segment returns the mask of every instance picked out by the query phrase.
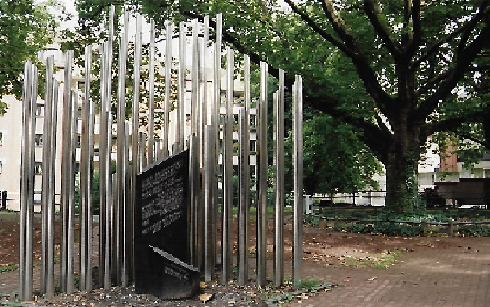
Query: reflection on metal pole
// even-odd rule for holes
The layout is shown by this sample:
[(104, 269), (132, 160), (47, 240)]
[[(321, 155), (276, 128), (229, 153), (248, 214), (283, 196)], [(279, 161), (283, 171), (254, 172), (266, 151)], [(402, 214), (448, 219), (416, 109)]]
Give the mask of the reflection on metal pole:
[(233, 126), (234, 122), (233, 107), (234, 55), (234, 51), (228, 47), (227, 52), (227, 68), (226, 117), (224, 131), (224, 147), (223, 170), (224, 170), (223, 183), (224, 192), (222, 230), (223, 230), (222, 243), (222, 283), (226, 284), (231, 277), (233, 261), (233, 228), (232, 230), (233, 222), (232, 212), (233, 204)]
[(169, 152), (168, 148), (169, 130), (170, 125), (169, 124), (170, 103), (171, 81), (172, 52), (172, 42), (173, 24), (170, 22), (166, 22), (166, 43), (165, 74), (165, 91), (164, 122), (163, 147), (163, 153), (164, 157), (167, 157)]
[(268, 75), (268, 66), (266, 62), (261, 62), (261, 91), (258, 110), (258, 129), (257, 127), (259, 145), (258, 160), (259, 169), (258, 180), (258, 191), (259, 195), (258, 200), (257, 207), (257, 286), (265, 286), (267, 282), (266, 266), (267, 254), (267, 238), (266, 234), (267, 230), (267, 171), (268, 167), (267, 156), (267, 107), (268, 97), (267, 99), (268, 89), (267, 83)]
[(245, 108), (240, 108), (239, 113), (239, 195), (239, 216), (238, 247), (238, 267), (239, 271), (238, 282), (239, 286), (245, 286), (248, 280), (248, 244), (249, 238), (248, 234), (249, 222), (249, 203), (250, 179), (249, 156), (249, 135), (248, 122)]
[(71, 97), (71, 79), (73, 58), (74, 52), (70, 49), (66, 54), (64, 72), (63, 110), (62, 134), (62, 156), (61, 207), (61, 292), (67, 292), (67, 278), (68, 256), (68, 213), (70, 189), (70, 180), (71, 166), (72, 162), (70, 153), (71, 149), (71, 114), (72, 110)]
[[(148, 119), (148, 163), (152, 164), (154, 160), (154, 72), (155, 66), (154, 62), (155, 54), (155, 24), (153, 19), (151, 19), (150, 24), (150, 38), (149, 61), (149, 91), (148, 114), (149, 112)], [(165, 126), (167, 126), (167, 122), (165, 120)], [(164, 97), (167, 99), (167, 93)], [(165, 113), (167, 113), (167, 109), (165, 109)]]
[(276, 141), (275, 155), (276, 169), (275, 188), (276, 186), (275, 195), (276, 213), (275, 220), (275, 269), (274, 267), (275, 286), (279, 287), (283, 285), (284, 277), (284, 238), (283, 234), (284, 216), (284, 155), (284, 76), (284, 70), (279, 69), (279, 88), (277, 96), (275, 108), (274, 107), (276, 133), (275, 137)]
[(300, 287), (302, 275), (302, 248), (303, 236), (302, 232), (303, 226), (303, 120), (302, 85), (302, 80), (301, 76), (296, 75), (295, 80), (293, 94), (293, 158), (294, 180), (294, 197), (293, 230), (294, 237), (293, 240), (293, 281), (296, 288)]
[(186, 90), (186, 81), (185, 83), (186, 73), (185, 59), (186, 53), (186, 31), (185, 22), (181, 21), (179, 25), (179, 69), (178, 92), (179, 100), (178, 98), (177, 116), (176, 135), (176, 139), (178, 143), (178, 151), (182, 151), (185, 147), (184, 143), (185, 125), (186, 119), (185, 112)]

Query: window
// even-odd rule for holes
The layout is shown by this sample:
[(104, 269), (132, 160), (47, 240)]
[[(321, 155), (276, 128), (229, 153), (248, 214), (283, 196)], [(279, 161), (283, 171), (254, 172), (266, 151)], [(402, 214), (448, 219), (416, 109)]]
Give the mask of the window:
[(35, 162), (35, 174), (38, 175), (42, 175), (42, 162)]
[(250, 118), (250, 128), (255, 128), (256, 124), (255, 122), (256, 120), (256, 115), (252, 115), (251, 113)]
[(39, 117), (43, 117), (44, 115), (44, 105), (42, 104), (38, 104), (36, 110), (36, 116)]
[(42, 146), (43, 144), (43, 135), (41, 134), (36, 134), (35, 137), (35, 146)]
[(254, 140), (250, 140), (250, 150), (251, 154), (253, 151), (254, 155), (256, 151), (256, 141)]

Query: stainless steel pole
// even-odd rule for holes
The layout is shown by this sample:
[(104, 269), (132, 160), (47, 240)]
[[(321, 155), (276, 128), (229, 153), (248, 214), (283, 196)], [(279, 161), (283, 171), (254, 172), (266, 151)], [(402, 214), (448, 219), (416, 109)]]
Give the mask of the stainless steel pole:
[(166, 23), (166, 41), (165, 74), (165, 90), (164, 123), (163, 148), (163, 154), (166, 158), (169, 154), (168, 146), (169, 144), (169, 131), (170, 106), (171, 84), (171, 77), (172, 55), (172, 43), (173, 25), (170, 21)]
[[(134, 220), (133, 214), (136, 201), (136, 176), (138, 173), (139, 168), (138, 161), (138, 142), (139, 120), (140, 83), (141, 56), (142, 24), (141, 15), (136, 15), (136, 27), (135, 48), (134, 65), (133, 90), (132, 117), (132, 138), (131, 145), (132, 153), (131, 158), (132, 162), (131, 179), (131, 206), (129, 209), (129, 215), (130, 233), (133, 233)], [(132, 276), (134, 276), (134, 244), (131, 242), (131, 254), (130, 259)]]
[(41, 212), (42, 214), (42, 237), (41, 241), (42, 245), (41, 252), (41, 293), (45, 295), (47, 286), (47, 269), (49, 261), (48, 256), (48, 242), (49, 238), (48, 233), (48, 208), (50, 205), (48, 202), (49, 194), (53, 192), (49, 190), (50, 180), (51, 179), (50, 174), (51, 167), (50, 160), (52, 153), (52, 139), (51, 139), (53, 100), (53, 73), (54, 57), (50, 55), (46, 60), (46, 71), (45, 94), (45, 114), (43, 126), (43, 153), (42, 176)]
[(233, 109), (233, 94), (234, 90), (233, 86), (234, 80), (234, 51), (228, 47), (227, 52), (227, 86), (226, 95), (227, 99), (225, 127), (224, 132), (224, 157), (223, 161), (224, 173), (223, 179), (224, 195), (222, 228), (223, 232), (222, 241), (222, 283), (226, 284), (231, 277), (233, 262), (233, 219), (232, 215), (233, 203), (233, 126), (234, 122)]
[(245, 108), (240, 108), (239, 113), (239, 137), (240, 141), (239, 172), (239, 217), (238, 248), (238, 271), (239, 269), (238, 284), (244, 287), (248, 280), (248, 244), (249, 238), (248, 234), (249, 222), (249, 202), (250, 180), (249, 155), (249, 131)]
[(186, 65), (185, 61), (186, 53), (186, 31), (185, 22), (181, 21), (179, 25), (179, 77), (178, 92), (179, 100), (178, 98), (177, 118), (176, 133), (176, 137), (178, 144), (178, 151), (182, 151), (185, 147), (184, 143), (185, 127), (186, 118), (185, 114), (186, 94)]
[[(120, 38), (119, 55), (119, 66), (117, 120), (117, 168), (116, 172), (117, 179), (116, 184), (117, 202), (113, 205), (117, 209), (116, 220), (117, 229), (116, 236), (117, 247), (116, 251), (117, 275), (118, 279), (124, 287), (128, 286), (128, 266), (124, 251), (126, 242), (126, 231), (124, 221), (124, 217), (126, 213), (127, 202), (126, 193), (127, 186), (126, 185), (126, 162), (128, 157), (126, 155), (126, 96), (126, 85), (125, 87), (126, 75), (127, 45), (125, 33), (129, 31), (125, 23), (124, 35), (123, 33)], [(154, 74), (153, 70), (154, 44), (154, 25), (152, 21), (152, 30), (153, 40), (150, 44), (150, 91), (149, 114), (149, 130), (153, 131), (153, 88)], [(153, 154), (151, 150), (149, 152), (149, 159), (153, 159)], [(129, 13), (125, 12), (125, 17)]]
[(71, 103), (70, 138), (71, 136), (70, 145), (70, 162), (69, 181), (68, 208), (68, 220), (67, 231), (68, 235), (67, 246), (67, 285), (66, 294), (72, 294), (75, 289), (74, 279), (75, 235), (74, 231), (75, 223), (75, 170), (76, 158), (77, 136), (78, 103), (78, 96), (73, 89), (71, 92)]
[(72, 67), (74, 51), (68, 50), (65, 57), (64, 78), (63, 106), (62, 153), (62, 170), (61, 211), (61, 288), (61, 292), (67, 292), (67, 279), (68, 257), (68, 220), (70, 192), (70, 180), (71, 166), (72, 162), (70, 153), (71, 151), (71, 124), (72, 114), (71, 93)]
[(284, 277), (284, 238), (283, 234), (284, 216), (284, 136), (284, 70), (279, 69), (279, 88), (275, 107), (276, 145), (275, 158), (276, 164), (276, 174), (275, 184), (276, 182), (275, 200), (276, 204), (275, 233), (275, 240), (276, 244), (275, 255), (275, 286), (279, 287), (283, 285)]
[(107, 133), (108, 135), (107, 126), (107, 114), (105, 111), (106, 98), (105, 97), (106, 92), (105, 88), (106, 84), (105, 79), (106, 72), (105, 65), (106, 67), (105, 51), (107, 44), (103, 43), (100, 48), (100, 92), (99, 115), (100, 119), (99, 128), (99, 287), (102, 288), (104, 284), (105, 274), (106, 274), (105, 269), (105, 225), (106, 217), (105, 219), (106, 195), (106, 169)]
[[(217, 225), (220, 219), (218, 211), (219, 198), (220, 194), (218, 188), (218, 175), (220, 171), (219, 160), (219, 156), (220, 152), (219, 147), (220, 134), (219, 129), (221, 98), (221, 57), (222, 35), (222, 13), (216, 15), (216, 40), (215, 40), (213, 76), (214, 80), (213, 101), (211, 104), (212, 108), (211, 113), (211, 124), (213, 127), (215, 139), (213, 148), (214, 148), (215, 165), (213, 169), (214, 176), (213, 191), (213, 197), (214, 201), (213, 208), (215, 211), (213, 215), (214, 221), (213, 226), (214, 224), (213, 233), (214, 237), (218, 239), (219, 237)], [(218, 249), (218, 243), (215, 246), (216, 251), (215, 262), (217, 265), (219, 252)]]
[(300, 287), (302, 276), (302, 258), (303, 250), (302, 246), (303, 242), (303, 114), (302, 91), (302, 77), (296, 74), (293, 95), (293, 162), (294, 180), (294, 197), (293, 230), (294, 237), (293, 240), (293, 281), (296, 288)]
[[(90, 97), (85, 96), (85, 99), (82, 99), (81, 114), (80, 155), (80, 200), (79, 208), (80, 206), (79, 223), (79, 252), (80, 256), (79, 267), (79, 286), (81, 291), (85, 291), (87, 279), (87, 259), (89, 256), (87, 253), (88, 235), (87, 231), (88, 215), (87, 217), (88, 203), (87, 197), (88, 195), (88, 147), (88, 133), (87, 129), (89, 109), (88, 111), (87, 99)], [(88, 52), (92, 52), (88, 45), (85, 50), (86, 71), (91, 62), (87, 62), (87, 58), (89, 57)], [(91, 76), (86, 76), (85, 82)]]
[(205, 211), (204, 216), (204, 226), (205, 230), (204, 235), (204, 274), (205, 281), (211, 281), (213, 278), (215, 273), (216, 239), (213, 235), (213, 227), (214, 229), (213, 220), (214, 210), (213, 206), (214, 202), (213, 197), (213, 183), (214, 183), (212, 170), (215, 164), (215, 158), (213, 154), (213, 146), (214, 130), (211, 125), (206, 125), (205, 130), (205, 138), (204, 145), (205, 149), (204, 162), (205, 167), (203, 175), (205, 177), (204, 196)]
[(87, 179), (86, 177), (87, 185), (86, 194), (87, 210), (86, 214), (87, 218), (87, 245), (86, 249), (87, 257), (85, 290), (89, 293), (93, 288), (92, 269), (93, 259), (92, 252), (93, 254), (93, 210), (92, 206), (94, 189), (93, 185), (94, 155), (94, 133), (95, 107), (94, 103), (90, 98), (90, 84), (92, 72), (92, 46), (86, 46), (86, 59), (85, 63), (86, 67), (85, 76), (85, 93), (86, 115), (85, 113), (86, 121), (86, 131), (87, 135), (86, 139), (87, 155), (87, 161), (85, 166), (87, 170)]
[[(152, 164), (154, 160), (154, 78), (154, 74), (155, 66), (154, 62), (155, 54), (155, 23), (153, 19), (151, 19), (150, 24), (150, 38), (149, 61), (149, 100), (148, 111), (149, 115), (148, 122), (148, 163)], [(168, 109), (165, 109), (166, 114)], [(167, 125), (166, 121), (164, 125)]]
[(58, 83), (54, 77), (52, 77), (52, 101), (51, 124), (50, 131), (51, 135), (52, 151), (53, 154), (49, 157), (51, 169), (49, 171), (49, 175), (50, 177), (48, 190), (52, 192), (48, 195), (47, 204), (48, 202), (47, 213), (47, 233), (48, 238), (47, 245), (46, 292), (46, 298), (49, 299), (54, 297), (55, 284), (54, 283), (54, 254), (55, 246), (54, 242), (55, 234), (55, 204), (56, 172), (56, 152), (57, 120), (58, 98)]
[(261, 62), (261, 92), (260, 94), (258, 118), (259, 118), (258, 137), (259, 143), (260, 143), (258, 155), (259, 163), (258, 185), (259, 201), (257, 205), (257, 286), (265, 286), (267, 282), (266, 262), (267, 260), (267, 171), (268, 167), (267, 154), (267, 116), (268, 88), (267, 84), (268, 74), (268, 64), (264, 62)]

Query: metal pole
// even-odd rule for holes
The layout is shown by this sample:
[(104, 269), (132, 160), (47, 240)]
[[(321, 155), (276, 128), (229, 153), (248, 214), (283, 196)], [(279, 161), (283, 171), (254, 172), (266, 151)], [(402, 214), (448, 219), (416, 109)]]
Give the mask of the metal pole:
[(275, 238), (275, 286), (279, 287), (283, 285), (284, 275), (284, 238), (283, 234), (284, 216), (284, 70), (279, 69), (279, 88), (275, 107), (276, 145), (275, 152), (276, 160), (276, 177), (275, 181), (276, 187), (275, 195), (276, 197)]
[(25, 295), (26, 299), (32, 298), (33, 288), (33, 235), (34, 203), (34, 196), (35, 174), (34, 170), (35, 162), (35, 141), (36, 119), (35, 115), (37, 106), (38, 86), (38, 71), (36, 66), (32, 64), (31, 95), (29, 125), (29, 159), (31, 167), (29, 169), (29, 177), (30, 183), (28, 186), (28, 200), (27, 205), (26, 228), (26, 240), (27, 244), (26, 249), (26, 291)]
[(258, 185), (259, 201), (257, 205), (257, 286), (265, 286), (267, 282), (266, 264), (267, 258), (267, 171), (268, 167), (267, 154), (267, 113), (268, 91), (267, 87), (268, 69), (268, 64), (264, 62), (261, 62), (261, 92), (260, 96), (258, 117), (259, 119), (259, 127), (257, 128), (258, 136), (258, 140), (260, 144), (258, 154), (259, 163)]
[[(214, 221), (213, 226), (214, 224), (213, 233), (214, 237), (218, 239), (219, 235), (218, 234), (217, 224), (220, 219), (218, 211), (219, 196), (218, 183), (218, 174), (220, 169), (218, 164), (219, 148), (219, 141), (220, 137), (219, 128), (220, 115), (221, 95), (221, 57), (222, 35), (222, 13), (216, 15), (216, 39), (214, 53), (214, 70), (213, 74), (214, 80), (214, 93), (213, 95), (214, 99), (211, 105), (211, 124), (213, 128), (215, 137), (213, 147), (213, 154), (215, 158), (215, 163), (213, 169), (214, 180), (213, 185), (213, 195), (214, 203), (213, 207), (215, 211), (213, 215)], [(215, 259), (218, 263), (218, 243), (215, 246), (216, 254)]]
[(71, 76), (74, 51), (68, 50), (66, 54), (64, 73), (63, 112), (62, 147), (62, 170), (61, 211), (61, 288), (61, 292), (67, 292), (67, 275), (68, 259), (67, 255), (68, 251), (68, 214), (70, 185), (71, 159), (70, 151), (71, 149), (71, 114), (72, 110), (71, 97)]
[[(48, 237), (47, 246), (47, 260), (48, 260), (46, 272), (47, 276), (46, 281), (46, 298), (50, 299), (50, 298), (54, 297), (55, 284), (54, 286), (54, 252), (55, 246), (54, 242), (55, 232), (55, 203), (56, 171), (56, 154), (52, 154), (49, 159), (51, 167), (50, 172), (49, 191), (53, 191), (48, 195), (47, 220), (48, 225), (47, 228)], [(52, 143), (52, 152), (56, 153), (57, 120), (58, 98), (58, 83), (53, 76), (52, 89), (53, 109), (51, 114), (52, 118), (51, 121), (52, 125), (50, 130)]]
[(240, 142), (239, 171), (239, 196), (239, 217), (238, 248), (238, 267), (239, 271), (238, 282), (239, 286), (245, 286), (248, 280), (248, 244), (249, 238), (248, 234), (249, 222), (249, 194), (250, 186), (249, 151), (249, 131), (245, 108), (240, 108), (239, 113), (239, 136)]
[[(248, 55), (244, 55), (244, 88), (245, 110), (245, 125), (244, 123), (245, 138), (242, 143), (243, 143), (245, 153), (245, 157), (242, 161), (246, 161), (245, 165), (247, 169), (243, 169), (244, 177), (245, 191), (247, 191), (247, 195), (245, 203), (246, 208), (245, 215), (245, 228), (244, 232), (245, 238), (245, 245), (243, 248), (248, 257), (248, 245), (250, 222), (250, 206), (251, 202), (250, 187), (250, 167), (249, 163), (250, 155), (250, 120), (251, 98), (250, 69), (250, 58)], [(245, 258), (245, 262), (244, 277), (243, 279), (245, 283), (248, 281), (248, 258)]]
[(86, 192), (87, 210), (87, 245), (86, 250), (87, 254), (85, 290), (88, 292), (92, 290), (93, 286), (92, 271), (93, 235), (93, 212), (92, 207), (94, 187), (93, 188), (94, 152), (94, 131), (95, 109), (94, 103), (90, 98), (90, 81), (92, 65), (92, 50), (91, 46), (86, 46), (86, 59), (85, 88), (86, 120), (86, 125), (87, 141), (86, 145), (87, 149), (87, 161), (86, 165), (87, 171), (87, 188)]
[[(79, 280), (80, 290), (85, 292), (86, 286), (87, 276), (86, 272), (87, 266), (87, 244), (88, 243), (87, 228), (88, 219), (87, 214), (88, 205), (87, 200), (88, 193), (87, 189), (88, 181), (88, 139), (87, 123), (89, 110), (87, 104), (87, 95), (84, 100), (82, 100), (81, 120), (80, 151), (80, 202), (79, 206), (80, 208), (79, 221), (80, 225), (79, 240), (79, 251), (80, 255), (79, 268), (80, 279)], [(85, 60), (89, 57), (88, 52), (92, 52), (87, 45), (85, 51)], [(86, 72), (90, 64), (91, 63), (86, 61)], [(85, 82), (90, 77), (86, 75)]]
[(223, 161), (224, 173), (223, 182), (224, 190), (223, 215), (222, 228), (223, 232), (222, 241), (222, 283), (226, 284), (231, 277), (233, 261), (233, 228), (232, 230), (233, 222), (232, 212), (233, 204), (233, 125), (234, 121), (233, 110), (233, 106), (234, 56), (234, 51), (227, 47), (227, 86), (226, 95), (227, 99), (225, 127), (224, 132), (224, 157)]
[(172, 43), (173, 25), (170, 21), (166, 23), (166, 47), (165, 70), (165, 104), (164, 108), (165, 112), (164, 119), (164, 124), (163, 147), (163, 154), (166, 158), (169, 154), (168, 146), (169, 132), (170, 105), (171, 83), (171, 77), (172, 55)]
[[(129, 222), (130, 228), (129, 230), (132, 235), (133, 232), (133, 212), (136, 199), (136, 176), (138, 173), (139, 168), (138, 161), (138, 140), (139, 118), (140, 73), (141, 65), (141, 35), (142, 24), (141, 15), (137, 14), (136, 17), (136, 31), (135, 46), (133, 88), (132, 121), (132, 140), (131, 144), (132, 154), (131, 187), (131, 205), (129, 209)], [(134, 243), (131, 239), (131, 253), (130, 258), (132, 276), (134, 276)]]
[[(149, 164), (153, 163), (154, 159), (154, 72), (155, 66), (154, 62), (155, 54), (155, 23), (153, 19), (151, 19), (150, 24), (150, 39), (149, 62), (149, 101), (148, 110), (149, 114), (148, 125), (148, 162)], [(165, 120), (165, 126), (167, 126), (167, 122)], [(167, 109), (165, 109), (165, 114), (167, 113)]]
[[(105, 178), (104, 178), (106, 187), (105, 194), (106, 203), (105, 210), (105, 255), (104, 253), (105, 259), (104, 264), (106, 273), (104, 277), (104, 289), (108, 291), (111, 287), (111, 260), (112, 218), (112, 205), (113, 201), (112, 192), (112, 176), (111, 172), (112, 166), (111, 156), (112, 150), (112, 115), (110, 110), (111, 100), (109, 95), (106, 99), (106, 114), (107, 136), (107, 147), (105, 165)], [(109, 83), (111, 79), (109, 77), (106, 82)]]
[(185, 22), (181, 21), (179, 25), (179, 75), (178, 94), (179, 98), (178, 100), (177, 117), (176, 134), (176, 138), (178, 145), (178, 151), (182, 151), (185, 148), (184, 141), (185, 123), (186, 119), (185, 112), (186, 90), (186, 81), (185, 83), (186, 73), (185, 59), (186, 53), (186, 33)]
[(296, 75), (293, 94), (293, 158), (294, 180), (294, 195), (293, 232), (294, 236), (293, 241), (293, 278), (295, 288), (300, 287), (302, 274), (302, 264), (303, 222), (303, 121), (302, 84), (302, 80), (301, 76)]
[(30, 150), (29, 145), (29, 123), (31, 84), (31, 64), (29, 61), (25, 63), (24, 76), (22, 110), (22, 128), (21, 151), (21, 168), (20, 170), (21, 174), (20, 191), (21, 195), (20, 202), (20, 227), (19, 231), (20, 237), (19, 255), (20, 253), (19, 266), (19, 295), (21, 300), (25, 300), (26, 276), (26, 256), (25, 252), (27, 243), (25, 239), (26, 231), (27, 195), (28, 191), (29, 173), (28, 171), (30, 167), (28, 158), (29, 156), (28, 151)]
[[(126, 75), (127, 43), (125, 34), (122, 34), (120, 39), (119, 54), (119, 66), (117, 120), (117, 153), (116, 188), (117, 200), (114, 205), (117, 210), (116, 217), (116, 247), (117, 278), (121, 283), (122, 286), (128, 286), (128, 273), (127, 260), (124, 256), (125, 235), (124, 215), (126, 214), (126, 202), (127, 204), (126, 191), (127, 188), (126, 183), (126, 162), (128, 157), (126, 155), (126, 96), (126, 85), (125, 87)], [(154, 75), (153, 68), (154, 46), (150, 45), (150, 91), (149, 114), (149, 130), (153, 132), (153, 87)], [(153, 153), (149, 150), (149, 159), (153, 159)], [(154, 25), (152, 20), (152, 33), (154, 41)], [(129, 31), (125, 23), (125, 33)], [(128, 13), (125, 10), (125, 20)]]
[[(273, 188), (272, 198), (276, 201), (277, 187), (277, 103), (278, 91), (273, 93), (272, 101), (273, 103), (272, 111), (273, 125), (272, 142), (273, 148), (272, 152), (273, 156), (272, 179), (272, 190)], [(274, 206), (273, 211), (272, 223), (273, 241), (273, 260), (272, 271), (274, 286), (276, 283), (276, 273), (277, 263), (276, 258), (277, 254), (276, 249), (277, 243), (276, 236), (277, 230), (276, 226), (277, 212), (277, 206)]]
[(46, 71), (45, 94), (45, 116), (43, 126), (43, 153), (42, 176), (42, 192), (41, 199), (42, 227), (41, 270), (41, 293), (46, 294), (47, 268), (50, 259), (47, 258), (48, 252), (48, 241), (49, 239), (47, 230), (48, 226), (48, 208), (50, 205), (48, 202), (49, 195), (52, 191), (49, 190), (50, 171), (51, 167), (50, 162), (50, 158), (52, 154), (52, 139), (51, 139), (53, 100), (53, 71), (54, 57), (52, 55), (46, 59)]
[[(122, 223), (124, 231), (123, 244), (123, 263), (122, 265), (123, 269), (123, 273), (122, 286), (128, 286), (131, 280), (134, 275), (132, 275), (131, 267), (132, 247), (133, 237), (131, 219), (131, 204), (130, 200), (131, 196), (131, 191), (127, 187), (124, 192), (126, 201), (124, 205), (123, 212)], [(125, 162), (124, 171), (125, 169), (124, 178), (125, 186), (128, 187), (130, 186), (130, 179), (131, 177), (130, 172), (131, 170), (129, 166), (129, 122), (125, 120), (125, 143), (124, 154), (126, 158)]]
[(35, 121), (35, 112), (37, 97), (37, 69), (29, 60), (25, 65), (25, 71), (23, 111), (23, 118), (22, 163), (21, 171), (22, 175), (21, 186), (21, 196), (20, 247), (20, 296), (22, 300), (32, 300), (33, 289), (33, 281), (32, 277), (33, 273), (32, 251), (33, 227), (32, 223), (33, 219), (34, 189), (34, 153)]
[(213, 154), (213, 145), (212, 141), (214, 137), (214, 131), (212, 125), (205, 125), (205, 138), (204, 145), (205, 149), (204, 160), (205, 158), (204, 164), (205, 166), (203, 176), (205, 177), (204, 182), (205, 182), (204, 189), (204, 205), (205, 203), (204, 224), (205, 229), (204, 236), (204, 274), (205, 281), (212, 281), (215, 271), (215, 245), (216, 239), (213, 235), (213, 218), (214, 212), (213, 203), (214, 205), (213, 196), (213, 175), (211, 170), (214, 166), (215, 160)]
[(107, 133), (108, 135), (107, 126), (107, 114), (105, 111), (105, 92), (106, 94), (105, 87), (106, 86), (105, 79), (106, 72), (105, 68), (106, 64), (105, 55), (105, 51), (107, 44), (103, 43), (100, 48), (100, 92), (99, 115), (100, 119), (99, 130), (99, 287), (103, 287), (106, 272), (105, 271), (105, 226), (106, 188), (106, 183), (105, 179), (106, 175), (106, 169)]
[[(199, 169), (196, 170), (196, 164), (194, 160), (199, 157), (198, 121), (199, 119), (198, 115), (199, 77), (198, 68), (199, 64), (198, 41), (198, 22), (196, 18), (192, 22), (192, 56), (191, 79), (191, 161), (191, 187), (192, 191), (191, 204), (191, 238), (190, 242), (191, 246), (191, 263), (197, 267), (199, 267), (198, 254), (197, 256), (198, 248), (198, 208), (199, 198), (198, 187), (196, 187), (196, 176), (199, 176)], [(197, 160), (197, 168), (199, 168), (199, 163)]]
[(74, 226), (75, 212), (75, 170), (76, 158), (77, 136), (78, 103), (78, 96), (73, 89), (71, 92), (71, 112), (70, 129), (71, 133), (70, 150), (69, 188), (68, 201), (68, 223), (67, 227), (68, 239), (67, 246), (68, 244), (67, 253), (67, 286), (66, 293), (71, 294), (75, 291), (74, 278), (74, 264), (75, 250), (74, 246), (75, 242)]
[(138, 173), (140, 173), (146, 168), (147, 164), (146, 155), (145, 157), (146, 147), (146, 134), (143, 132), (139, 132), (139, 169)]

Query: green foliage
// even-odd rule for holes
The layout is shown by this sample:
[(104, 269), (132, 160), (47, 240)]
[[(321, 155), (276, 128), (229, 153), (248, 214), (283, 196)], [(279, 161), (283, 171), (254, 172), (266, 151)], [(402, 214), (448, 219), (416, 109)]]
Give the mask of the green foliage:
[(16, 270), (20, 267), (19, 266), (14, 264), (15, 265), (0, 265), (0, 273), (12, 271)]
[[(40, 75), (38, 80), (42, 80), (44, 71), (38, 59), (38, 52), (44, 49), (47, 45), (53, 41), (54, 34), (54, 30), (57, 24), (57, 18), (49, 12), (59, 6), (55, 1), (42, 1), (24, 0), (20, 1), (12, 0), (0, 0), (0, 98), (4, 95), (13, 94), (17, 99), (21, 99), (23, 79), (22, 75), (24, 68), (24, 63), (29, 60), (38, 65)], [(0, 113), (4, 114), (6, 107), (5, 102), (0, 104)], [(44, 90), (42, 86), (38, 86), (41, 94)]]
[(343, 224), (339, 224), (334, 227), (334, 231), (340, 231), (344, 230), (348, 232), (363, 233), (377, 233), (386, 235), (391, 236), (396, 236), (411, 237), (418, 236), (424, 233), (423, 227), (419, 226), (405, 225), (396, 223), (384, 222), (377, 223), (369, 224), (358, 223), (350, 225)]
[[(321, 113), (304, 122), (304, 134), (309, 137), (304, 137), (304, 189), (308, 194), (317, 193), (350, 193), (370, 188), (379, 189), (379, 183), (373, 179), (374, 174), (382, 174), (382, 165), (367, 147), (359, 139), (359, 132), (354, 132), (353, 127), (327, 115)], [(291, 165), (292, 160), (291, 156), (292, 138), (291, 133), (285, 142), (286, 152), (286, 165)], [(287, 177), (292, 177), (292, 167), (286, 167)]]
[(486, 225), (465, 225), (459, 227), (459, 233), (466, 235), (464, 236), (484, 237), (489, 237), (490, 235), (490, 227)]

